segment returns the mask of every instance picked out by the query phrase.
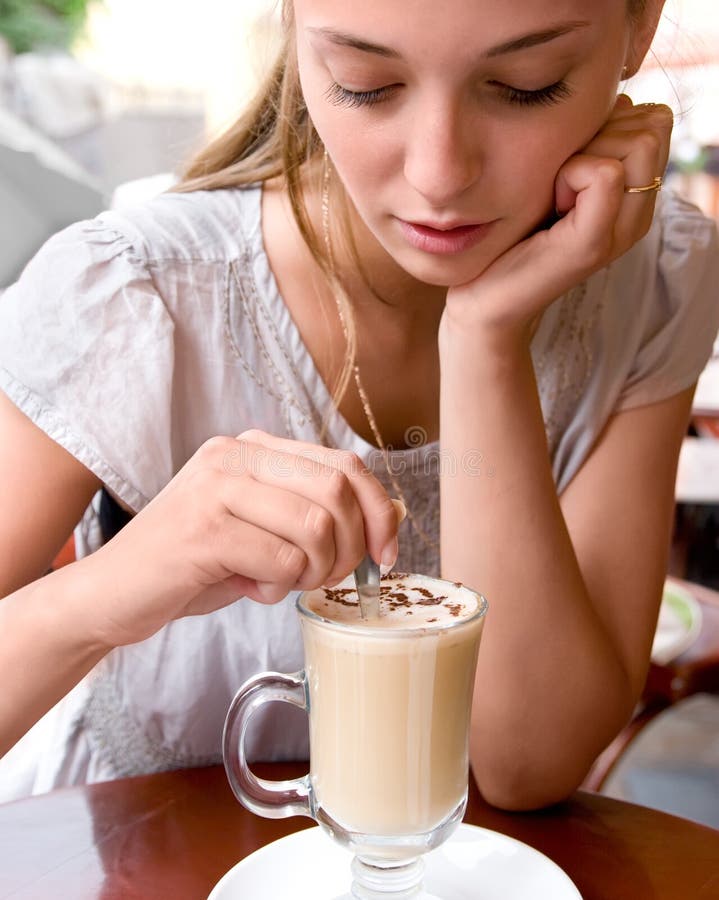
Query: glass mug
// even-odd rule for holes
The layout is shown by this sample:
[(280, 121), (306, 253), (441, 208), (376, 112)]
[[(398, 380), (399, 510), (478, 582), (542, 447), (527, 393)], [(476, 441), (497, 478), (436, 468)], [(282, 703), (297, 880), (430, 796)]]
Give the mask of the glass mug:
[[(305, 669), (295, 674), (263, 673), (249, 679), (239, 690), (228, 711), (223, 738), (224, 763), (232, 789), (241, 803), (254, 813), (272, 818), (300, 815), (312, 817), (336, 841), (354, 852), (352, 898), (428, 898), (422, 889), (424, 864), (420, 856), (443, 843), (462, 819), (467, 802), (469, 728), (476, 661), (488, 603), (482, 596), (464, 586), (426, 576), (393, 574), (382, 579), (382, 614), (378, 620), (361, 620), (351, 579), (332, 589), (322, 588), (301, 594), (297, 602), (305, 653)], [(284, 700), (308, 711), (310, 728), (310, 773), (303, 778), (280, 783), (259, 779), (250, 771), (245, 755), (244, 739), (251, 715), (260, 704)]]

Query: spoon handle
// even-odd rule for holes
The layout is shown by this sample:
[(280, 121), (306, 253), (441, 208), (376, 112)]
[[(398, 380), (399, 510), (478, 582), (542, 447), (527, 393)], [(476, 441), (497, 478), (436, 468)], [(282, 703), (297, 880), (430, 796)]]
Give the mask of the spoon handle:
[(380, 591), (380, 566), (367, 554), (354, 571), (354, 577), (359, 599), (361, 618), (366, 619), (379, 617), (380, 611), (379, 603)]

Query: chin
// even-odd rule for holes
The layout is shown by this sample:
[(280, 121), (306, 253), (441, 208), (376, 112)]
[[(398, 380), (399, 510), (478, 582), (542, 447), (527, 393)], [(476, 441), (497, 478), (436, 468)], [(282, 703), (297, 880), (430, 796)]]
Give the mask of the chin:
[(439, 287), (451, 288), (460, 286), (472, 281), (482, 275), (497, 257), (479, 259), (468, 254), (462, 256), (448, 257), (438, 257), (427, 254), (424, 258), (409, 258), (405, 253), (394, 257), (396, 261), (406, 273), (424, 284)]

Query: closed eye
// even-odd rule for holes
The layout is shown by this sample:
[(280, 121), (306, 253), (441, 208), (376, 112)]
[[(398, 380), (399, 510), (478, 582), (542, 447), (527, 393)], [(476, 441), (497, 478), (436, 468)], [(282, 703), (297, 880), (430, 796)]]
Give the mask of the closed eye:
[(396, 89), (398, 85), (386, 86), (366, 91), (350, 91), (333, 81), (325, 93), (326, 100), (338, 106), (353, 107), (371, 106), (386, 100)]
[(490, 82), (499, 89), (502, 96), (509, 103), (520, 106), (547, 106), (555, 104), (571, 96), (571, 90), (565, 81), (560, 81), (538, 90), (523, 90), (498, 82)]
[[(513, 87), (500, 82), (489, 82), (498, 89), (505, 102), (519, 106), (547, 106), (555, 104), (570, 97), (572, 93), (565, 81), (561, 80), (557, 82), (538, 90), (525, 90)], [(400, 85), (390, 85), (366, 91), (353, 91), (343, 87), (334, 81), (325, 92), (326, 99), (335, 105), (353, 108), (375, 105), (388, 99), (397, 89)]]

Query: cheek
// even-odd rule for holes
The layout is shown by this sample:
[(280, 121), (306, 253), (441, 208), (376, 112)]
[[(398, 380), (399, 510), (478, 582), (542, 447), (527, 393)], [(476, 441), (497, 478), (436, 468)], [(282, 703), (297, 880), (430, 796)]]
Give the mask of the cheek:
[(359, 190), (381, 178), (380, 169), (387, 170), (389, 156), (387, 141), (379, 139), (371, 130), (359, 124), (362, 112), (333, 106), (322, 94), (326, 87), (311, 91), (309, 84), (305, 91), (305, 100), (310, 117), (319, 136), (331, 159), (340, 178), (352, 194), (352, 185), (357, 185)]
[(328, 149), (340, 177), (354, 196), (355, 201), (359, 200), (360, 205), (365, 205), (372, 200), (371, 188), (378, 189), (397, 179), (402, 174), (401, 153), (397, 152), (396, 144), (385, 142), (363, 135), (348, 136), (346, 129), (342, 134)]
[(372, 132), (363, 121), (364, 111), (334, 105), (326, 96), (331, 84), (331, 78), (327, 71), (313, 59), (309, 49), (300, 45), (298, 49), (298, 67), (301, 89), (309, 115), (318, 134), (343, 179), (347, 175), (351, 181), (361, 180), (365, 171), (372, 172), (377, 161), (383, 156), (379, 141), (374, 138)]
[(539, 129), (519, 126), (498, 135), (494, 146), (493, 161), (485, 173), (492, 182), (503, 186), (504, 198), (519, 212), (523, 208), (537, 224), (554, 209), (554, 187), (557, 174), (568, 159), (583, 149), (595, 135), (609, 114), (601, 104), (594, 104), (594, 112), (588, 107), (573, 109), (570, 114), (559, 117), (553, 122), (545, 122)]
[(497, 136), (485, 158), (482, 189), (490, 194), (498, 205), (497, 212), (506, 216), (515, 223), (517, 228), (529, 230), (543, 221), (554, 208), (554, 186), (557, 174), (570, 152), (566, 144), (559, 140), (555, 129), (523, 128), (505, 130)]
[(357, 209), (367, 212), (379, 202), (380, 206), (387, 199), (386, 192), (388, 187), (396, 187), (402, 179), (402, 149), (395, 127), (385, 131), (359, 125), (361, 111), (338, 110), (318, 115), (314, 122), (317, 131), (328, 152), (338, 176)]

